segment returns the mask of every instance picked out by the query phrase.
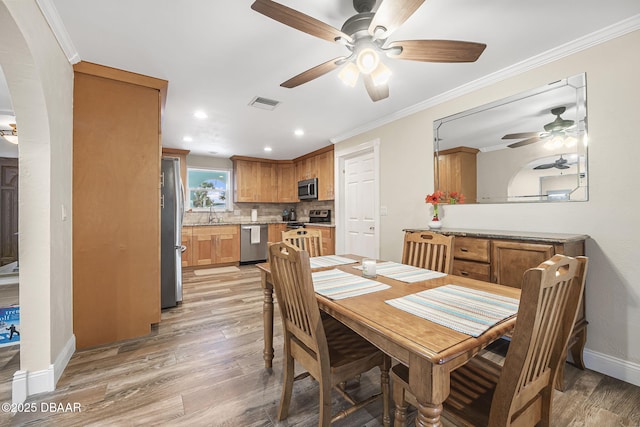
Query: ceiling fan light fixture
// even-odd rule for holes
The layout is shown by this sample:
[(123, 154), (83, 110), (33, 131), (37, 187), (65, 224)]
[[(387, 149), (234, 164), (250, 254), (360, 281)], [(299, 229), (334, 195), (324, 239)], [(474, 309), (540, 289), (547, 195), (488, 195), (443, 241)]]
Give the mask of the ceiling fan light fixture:
[(352, 62), (347, 62), (339, 73), (338, 76), (341, 81), (347, 86), (354, 87), (357, 82), (359, 75), (359, 70), (357, 66)]
[(358, 54), (356, 62), (359, 70), (364, 74), (369, 74), (375, 70), (380, 62), (379, 56), (373, 48), (368, 47), (361, 50)]
[(375, 86), (378, 86), (387, 84), (390, 78), (392, 73), (390, 69), (381, 61), (376, 68), (376, 69), (371, 72), (371, 77), (373, 81)]

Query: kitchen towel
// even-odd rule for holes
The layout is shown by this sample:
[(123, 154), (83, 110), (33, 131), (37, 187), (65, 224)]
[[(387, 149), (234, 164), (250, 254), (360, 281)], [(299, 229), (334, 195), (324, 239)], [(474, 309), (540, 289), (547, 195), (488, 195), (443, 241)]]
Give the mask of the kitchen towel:
[(251, 238), (251, 244), (259, 244), (260, 242), (260, 226), (250, 226)]
[(384, 301), (388, 304), (402, 310), (438, 324), (474, 337), (479, 336), (494, 325), (516, 314), (518, 309), (519, 300), (487, 292), (450, 284), (440, 287), (427, 290), (395, 299)]
[(342, 299), (366, 294), (390, 288), (390, 286), (376, 281), (364, 278), (358, 275), (350, 274), (337, 269), (327, 270), (312, 273), (312, 279), (315, 292), (319, 294), (334, 300)]

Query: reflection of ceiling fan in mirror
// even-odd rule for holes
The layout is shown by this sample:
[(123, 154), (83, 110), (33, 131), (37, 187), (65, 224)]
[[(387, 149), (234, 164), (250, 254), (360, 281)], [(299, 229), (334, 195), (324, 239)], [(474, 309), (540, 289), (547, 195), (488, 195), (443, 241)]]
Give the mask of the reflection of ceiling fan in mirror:
[(573, 127), (575, 123), (573, 120), (565, 120), (560, 116), (566, 111), (566, 107), (563, 106), (552, 109), (551, 112), (557, 118), (551, 122), (544, 125), (545, 132), (534, 132), (522, 133), (508, 134), (502, 137), (503, 140), (508, 139), (526, 139), (508, 145), (509, 148), (517, 148), (544, 140), (551, 137), (564, 137), (566, 134), (566, 130)]
[(347, 85), (354, 87), (361, 73), (369, 96), (374, 102), (389, 97), (388, 81), (391, 72), (382, 61), (381, 57), (427, 62), (475, 62), (485, 49), (485, 44), (470, 42), (446, 40), (413, 40), (388, 42), (387, 38), (413, 14), (425, 0), (383, 0), (376, 12), (371, 12), (377, 0), (352, 0), (357, 14), (346, 20), (340, 30), (298, 11), (270, 0), (256, 0), (251, 7), (255, 11), (300, 31), (325, 40), (342, 44), (350, 51), (348, 55), (335, 58), (301, 73), (281, 84), (282, 87), (292, 88), (308, 82), (342, 66), (338, 77)]
[(16, 124), (10, 124), (8, 125), (12, 128), (10, 130), (6, 130), (0, 129), (0, 137), (4, 138), (7, 141), (13, 144), (18, 144), (18, 138)]
[(535, 167), (532, 169), (537, 170), (554, 168), (561, 169), (569, 169), (570, 167), (567, 163), (569, 162), (561, 156), (563, 155), (561, 155), (559, 159), (556, 160), (552, 163), (542, 164)]

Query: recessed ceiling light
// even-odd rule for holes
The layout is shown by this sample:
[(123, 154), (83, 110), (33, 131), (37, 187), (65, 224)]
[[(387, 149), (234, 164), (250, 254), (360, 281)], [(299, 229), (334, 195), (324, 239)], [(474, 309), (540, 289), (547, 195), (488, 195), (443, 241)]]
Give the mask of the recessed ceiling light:
[(184, 142), (192, 142), (193, 140), (194, 139), (190, 136), (184, 136), (183, 139)]
[(300, 137), (304, 135), (304, 130), (302, 129), (296, 129), (294, 132), (295, 135)]
[(194, 112), (194, 117), (198, 118), (199, 119), (204, 119), (208, 118), (208, 116), (204, 111), (200, 110)]
[(271, 152), (272, 150), (272, 148), (267, 146), (267, 147), (264, 148), (264, 151), (267, 152)]

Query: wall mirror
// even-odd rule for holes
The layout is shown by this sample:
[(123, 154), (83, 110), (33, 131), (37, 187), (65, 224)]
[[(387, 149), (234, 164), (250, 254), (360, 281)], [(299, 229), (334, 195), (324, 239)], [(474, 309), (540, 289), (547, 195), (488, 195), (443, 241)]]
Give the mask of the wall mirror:
[(435, 173), (435, 184), (437, 189), (447, 192), (462, 192), (465, 196), (465, 203), (545, 202), (588, 201), (586, 75), (582, 73), (547, 85), (438, 120), (434, 121)]

